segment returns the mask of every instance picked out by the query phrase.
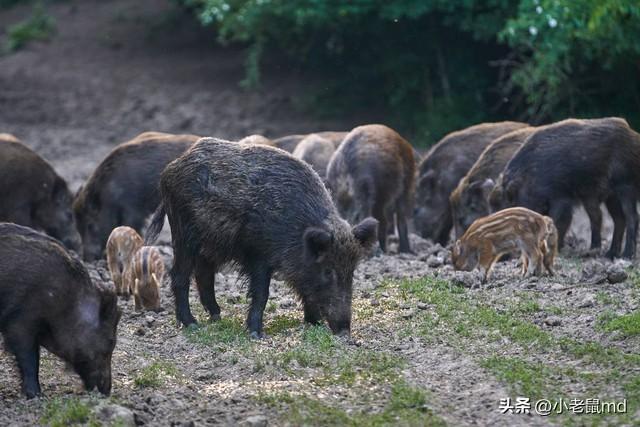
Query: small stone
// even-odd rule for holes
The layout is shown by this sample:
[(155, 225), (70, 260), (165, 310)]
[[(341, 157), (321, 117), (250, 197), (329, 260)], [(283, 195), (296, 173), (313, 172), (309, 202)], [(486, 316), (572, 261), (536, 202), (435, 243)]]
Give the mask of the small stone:
[(560, 326), (562, 323), (562, 319), (558, 316), (548, 316), (548, 317), (544, 319), (544, 323), (549, 326)]
[(601, 262), (596, 260), (592, 260), (585, 263), (582, 269), (581, 276), (582, 280), (593, 281), (599, 281), (601, 277), (606, 277), (606, 269), (605, 265)]
[(135, 332), (137, 336), (144, 336), (146, 334), (146, 330), (145, 328), (141, 326), (142, 327), (137, 328)]
[(475, 286), (481, 282), (472, 272), (456, 271), (453, 278), (453, 283), (464, 286), (464, 287), (471, 288)]
[(146, 326), (151, 326), (155, 323), (156, 319), (152, 316), (151, 315), (147, 315), (145, 318), (145, 322)]
[(596, 302), (594, 296), (590, 294), (587, 294), (583, 299), (578, 306), (580, 308), (589, 308), (594, 306)]
[(285, 309), (294, 307), (295, 303), (292, 299), (284, 299), (280, 302), (279, 307)]
[(427, 265), (431, 268), (435, 268), (439, 267), (444, 263), (444, 259), (442, 257), (434, 255), (432, 255), (427, 258)]
[(403, 319), (410, 319), (416, 315), (416, 311), (412, 309), (413, 310), (408, 310), (403, 312), (401, 315)]
[(379, 300), (378, 300), (374, 298), (373, 297), (370, 301), (371, 306), (372, 306), (376, 307), (380, 305), (380, 304)]
[(119, 425), (129, 427), (137, 426), (136, 425), (134, 412), (123, 406), (107, 403), (100, 403), (94, 407), (92, 411), (96, 417), (106, 425)]
[(245, 419), (242, 425), (248, 427), (266, 427), (268, 424), (268, 419), (266, 416), (260, 415), (255, 415), (249, 417)]
[(608, 281), (613, 284), (623, 282), (629, 277), (623, 266), (619, 263), (614, 263), (608, 267), (606, 272)]
[(426, 303), (422, 302), (418, 302), (417, 304), (417, 308), (421, 310), (427, 310), (429, 306)]

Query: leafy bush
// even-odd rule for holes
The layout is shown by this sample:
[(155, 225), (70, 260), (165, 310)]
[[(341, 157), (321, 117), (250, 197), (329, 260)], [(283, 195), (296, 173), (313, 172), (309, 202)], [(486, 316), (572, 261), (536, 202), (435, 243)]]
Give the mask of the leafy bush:
[[(411, 131), (425, 142), (432, 142), (447, 132), (479, 121), (518, 116), (537, 122), (572, 115), (618, 114), (627, 116), (640, 110), (640, 92), (636, 76), (640, 67), (640, 4), (632, 0), (502, 0), (360, 0), (356, 2), (325, 0), (175, 0), (195, 11), (203, 24), (213, 26), (222, 42), (240, 42), (248, 45), (246, 86), (259, 82), (261, 61), (284, 52), (287, 60), (308, 72), (320, 75), (326, 84), (311, 97), (314, 104), (331, 105), (332, 112), (348, 111), (359, 105), (386, 110), (389, 123)], [(630, 78), (621, 91), (620, 78)]]
[(38, 41), (49, 40), (55, 29), (55, 23), (53, 18), (46, 13), (42, 4), (38, 3), (34, 8), (33, 12), (30, 18), (8, 28), (8, 38), (6, 48), (9, 51), (15, 51), (23, 47), (31, 41)]

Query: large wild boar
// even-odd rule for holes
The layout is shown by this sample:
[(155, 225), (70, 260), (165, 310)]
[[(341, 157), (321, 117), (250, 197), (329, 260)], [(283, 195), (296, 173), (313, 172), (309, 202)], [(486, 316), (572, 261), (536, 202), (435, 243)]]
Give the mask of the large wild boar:
[(489, 215), (492, 211), (489, 202), (489, 195), (495, 184), (495, 181), (508, 162), (524, 142), (526, 138), (534, 132), (536, 128), (532, 127), (525, 127), (509, 133), (498, 138), (488, 145), (473, 166), (450, 195), (450, 204), (455, 234), (458, 239), (476, 219)]
[(429, 151), (420, 164), (418, 172), (418, 178), (416, 194), (416, 208), (414, 217), (416, 229), (424, 238), (429, 238), (443, 245), (447, 244), (452, 226), (452, 217), (449, 202), (449, 197), (460, 181), (468, 172), (485, 148), (498, 137), (528, 125), (524, 123), (514, 122), (499, 122), (497, 123), (484, 123), (451, 133), (444, 137)]
[(333, 156), (327, 169), (327, 183), (341, 215), (351, 223), (355, 223), (371, 215), (379, 221), (378, 237), (381, 249), (386, 252), (387, 225), (393, 221), (393, 212), (396, 216), (399, 238), (399, 252), (410, 252), (407, 222), (413, 209), (416, 165), (412, 146), (395, 131), (383, 125), (374, 124), (357, 127), (349, 133)]
[(298, 144), (293, 152), (293, 156), (302, 160), (309, 164), (320, 176), (324, 180), (326, 176), (327, 168), (332, 156), (336, 150), (335, 144), (330, 140), (316, 134), (311, 134), (306, 137)]
[(49, 163), (10, 134), (0, 134), (0, 221), (11, 222), (43, 231), (62, 242), (66, 247), (80, 252), (80, 237), (76, 230), (71, 206), (72, 202), (72, 196), (64, 179), (60, 177)]
[(115, 293), (110, 289), (102, 289), (94, 285), (82, 263), (76, 258), (70, 255), (58, 241), (29, 228), (7, 223), (0, 223), (0, 324), (0, 328), (7, 351), (14, 355), (22, 378), (22, 391), (29, 398), (39, 395), (41, 391), (38, 374), (39, 368), (40, 346), (68, 362), (80, 376), (87, 390), (98, 389), (101, 393), (109, 395), (111, 388), (111, 358), (116, 342), (116, 332), (119, 315)]
[[(311, 134), (296, 134), (282, 137), (272, 140), (274, 146), (289, 152), (292, 153), (300, 142), (306, 137)], [(316, 132), (315, 134), (331, 141), (334, 145), (336, 149), (348, 133), (349, 132), (337, 131), (323, 131), (321, 132)]]
[(103, 256), (105, 245), (111, 231), (118, 226), (126, 225), (141, 233), (146, 219), (151, 215), (161, 199), (158, 186), (160, 174), (167, 164), (185, 152), (199, 137), (192, 135), (174, 135), (155, 132), (147, 132), (139, 135), (132, 140), (116, 147), (99, 165), (82, 188), (77, 192), (73, 205), (78, 228), (83, 242), (83, 256), (85, 260), (92, 261)]
[(310, 166), (279, 149), (257, 145), (242, 145), (204, 137), (181, 157), (168, 165), (161, 177), (162, 203), (154, 215), (145, 239), (146, 244), (152, 243), (162, 227), (165, 210), (171, 227), (174, 253), (174, 263), (170, 273), (175, 300), (177, 320), (186, 326), (195, 323), (188, 301), (190, 278), (194, 271), (201, 302), (214, 320), (220, 318), (220, 309), (215, 297), (214, 285), (215, 273), (227, 263), (236, 263), (248, 280), (248, 293), (251, 299), (246, 326), (253, 337), (262, 337), (263, 314), (268, 297), (271, 276), (276, 271), (292, 287), (303, 303), (305, 322), (316, 323), (325, 318), (334, 333), (349, 333), (351, 322), (352, 278), (357, 262), (376, 240), (377, 221), (369, 217), (352, 228), (339, 216), (323, 183)]
[(623, 255), (631, 259), (635, 254), (638, 220), (636, 205), (639, 196), (640, 168), (640, 137), (623, 118), (605, 118), (588, 120), (569, 119), (545, 127), (532, 134), (507, 165), (491, 196), (493, 202), (499, 201), (502, 206), (522, 206), (552, 217), (557, 227), (560, 247), (571, 222), (574, 204), (582, 202), (590, 218), (592, 230), (592, 248), (600, 248), (601, 217), (600, 203), (605, 202), (614, 222), (614, 234), (608, 256), (619, 256), (626, 223), (626, 243)]

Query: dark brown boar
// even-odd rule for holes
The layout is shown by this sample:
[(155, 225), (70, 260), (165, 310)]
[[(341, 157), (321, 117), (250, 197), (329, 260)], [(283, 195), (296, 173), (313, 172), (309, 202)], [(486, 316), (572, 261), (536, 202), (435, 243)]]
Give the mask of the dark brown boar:
[(332, 156), (336, 150), (334, 143), (330, 140), (316, 134), (311, 134), (306, 137), (298, 144), (293, 152), (293, 156), (302, 160), (309, 164), (320, 176), (324, 180), (326, 176), (327, 168)]
[(323, 183), (311, 167), (280, 149), (257, 145), (242, 145), (205, 137), (199, 141), (184, 155), (167, 166), (161, 177), (162, 204), (155, 214), (145, 237), (145, 244), (152, 243), (162, 227), (165, 210), (171, 227), (174, 252), (174, 263), (170, 273), (176, 306), (176, 315), (179, 322), (188, 325), (196, 322), (190, 310), (188, 299), (190, 277), (194, 271), (201, 302), (214, 320), (220, 318), (220, 309), (215, 297), (214, 285), (215, 273), (227, 263), (236, 263), (249, 283), (248, 292), (251, 302), (246, 325), (252, 336), (262, 337), (263, 314), (268, 297), (271, 276), (276, 271), (293, 288), (303, 303), (305, 322), (316, 323), (325, 318), (334, 333), (348, 333), (350, 329), (353, 272), (358, 261), (376, 240), (377, 221), (369, 217), (352, 228), (339, 216)]
[(41, 346), (69, 363), (80, 376), (87, 390), (98, 389), (101, 393), (109, 395), (111, 388), (111, 358), (116, 342), (116, 332), (119, 315), (115, 293), (110, 289), (102, 289), (94, 285), (81, 262), (69, 254), (59, 242), (29, 228), (7, 223), (0, 223), (0, 324), (0, 328), (7, 351), (14, 355), (22, 378), (22, 392), (29, 398), (39, 395), (41, 391), (38, 377), (40, 350)]
[(568, 119), (545, 127), (532, 134), (508, 163), (491, 196), (494, 205), (507, 206), (523, 206), (553, 218), (557, 228), (560, 247), (570, 224), (574, 204), (583, 203), (591, 221), (592, 231), (592, 248), (600, 247), (601, 216), (600, 203), (605, 202), (614, 222), (614, 234), (608, 256), (614, 257), (619, 255), (626, 223), (626, 240), (624, 256), (631, 258), (635, 253), (638, 218), (636, 206), (639, 195), (638, 189), (640, 180), (640, 137), (623, 118), (604, 118), (587, 120)]
[(60, 177), (49, 163), (10, 134), (0, 134), (0, 221), (11, 222), (44, 231), (51, 236), (60, 240), (67, 248), (80, 251), (80, 237), (76, 230), (71, 206), (72, 202), (72, 196), (64, 179)]
[(395, 131), (383, 125), (374, 124), (357, 127), (349, 133), (333, 156), (327, 169), (327, 183), (341, 215), (351, 223), (355, 223), (371, 215), (379, 221), (378, 236), (381, 250), (386, 251), (387, 226), (393, 219), (393, 213), (396, 215), (399, 238), (399, 252), (410, 252), (407, 222), (412, 211), (415, 181), (415, 164), (412, 146)]
[(498, 137), (529, 125), (524, 123), (514, 122), (499, 122), (497, 123), (484, 123), (451, 133), (439, 141), (425, 156), (419, 166), (416, 196), (416, 208), (414, 216), (416, 230), (424, 237), (444, 245), (448, 242), (453, 223), (449, 202), (449, 197), (460, 181), (468, 172), (485, 148)]
[(535, 127), (525, 127), (499, 137), (486, 147), (468, 173), (464, 176), (450, 196), (450, 205), (455, 234), (458, 239), (475, 220), (491, 213), (491, 207), (489, 203), (489, 195), (495, 184), (496, 179), (505, 167), (507, 163), (524, 142), (526, 138), (534, 132)]
[(178, 157), (199, 138), (193, 135), (174, 135), (155, 132), (146, 132), (129, 141), (118, 146), (103, 160), (76, 195), (73, 206), (79, 231), (83, 242), (83, 258), (88, 261), (94, 260), (103, 256), (106, 241), (111, 231), (117, 226), (126, 225), (141, 233), (145, 221), (153, 212), (160, 201), (158, 185), (160, 174), (167, 164)]

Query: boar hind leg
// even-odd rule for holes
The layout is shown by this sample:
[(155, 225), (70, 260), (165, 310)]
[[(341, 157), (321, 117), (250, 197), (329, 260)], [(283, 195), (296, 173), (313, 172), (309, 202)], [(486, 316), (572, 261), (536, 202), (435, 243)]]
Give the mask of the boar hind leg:
[(638, 223), (639, 220), (636, 206), (637, 202), (632, 190), (628, 189), (622, 197), (620, 197), (620, 200), (626, 223), (626, 231), (625, 248), (623, 253), (623, 257), (628, 258), (632, 258), (635, 256), (637, 239)]
[(382, 207), (378, 207), (374, 210), (373, 217), (379, 221), (378, 230), (378, 236), (380, 248), (383, 252), (386, 252), (387, 232), (387, 219), (386, 210)]
[(606, 201), (606, 205), (614, 223), (614, 229), (610, 248), (606, 255), (608, 258), (612, 259), (620, 255), (622, 247), (622, 239), (623, 239), (626, 221), (622, 207), (618, 199), (614, 196), (610, 196)]
[(195, 267), (195, 276), (197, 287), (202, 305), (204, 306), (213, 321), (217, 321), (221, 318), (220, 313), (220, 309), (215, 296), (215, 279), (216, 267), (202, 258), (199, 258)]
[(252, 338), (257, 339), (264, 337), (263, 330), (263, 315), (269, 295), (269, 288), (271, 277), (271, 271), (266, 265), (261, 262), (257, 262), (250, 266), (248, 270), (250, 282), (249, 287), (249, 294), (251, 301), (247, 319), (247, 327)]
[(599, 200), (595, 199), (588, 199), (583, 202), (586, 211), (590, 221), (591, 229), (591, 249), (599, 249), (601, 246), (601, 244), (602, 213)]
[(562, 248), (564, 244), (564, 238), (570, 226), (572, 218), (572, 205), (571, 201), (565, 200), (553, 200), (550, 205), (549, 216), (554, 220), (558, 233), (558, 249)]
[(399, 239), (399, 252), (412, 253), (410, 246), (408, 234), (407, 215), (410, 210), (406, 209), (406, 202), (400, 200), (397, 204), (396, 212), (396, 216)]
[(39, 367), (40, 351), (39, 346), (32, 335), (28, 335), (28, 331), (9, 332), (6, 336), (6, 342), (7, 348), (15, 357), (21, 375), (22, 385), (22, 390), (26, 397), (30, 399), (41, 394), (41, 390), (39, 380)]
[(193, 264), (191, 259), (183, 249), (175, 244), (174, 259), (174, 263), (170, 271), (172, 290), (174, 295), (176, 308), (176, 317), (178, 322), (186, 326), (197, 323), (190, 310), (189, 303), (189, 290), (191, 274), (193, 270)]

